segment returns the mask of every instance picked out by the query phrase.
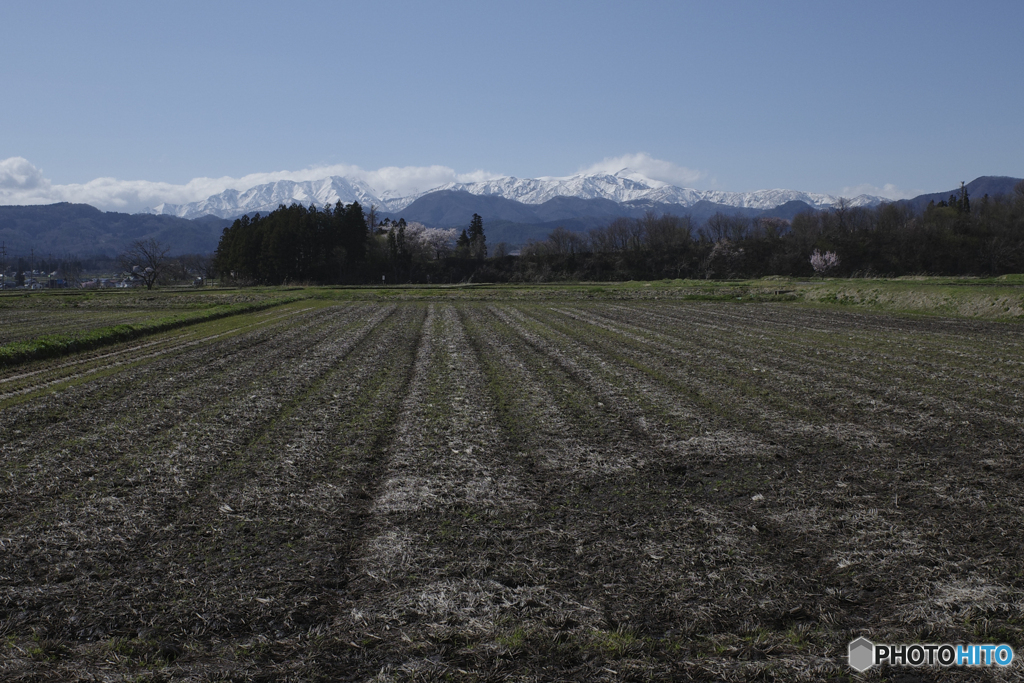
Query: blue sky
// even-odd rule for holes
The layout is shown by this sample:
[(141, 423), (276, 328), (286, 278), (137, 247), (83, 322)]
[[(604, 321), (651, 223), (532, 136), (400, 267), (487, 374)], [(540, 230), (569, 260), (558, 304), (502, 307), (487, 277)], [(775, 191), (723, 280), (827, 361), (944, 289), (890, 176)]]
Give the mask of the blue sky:
[(444, 181), (501, 175), (560, 176), (630, 163), (649, 175), (688, 187), (737, 191), (780, 188), (839, 194), (870, 192), (901, 196), (948, 189), (980, 175), (1024, 176), (1024, 2), (819, 2), (195, 2), (5, 2), (0, 5), (0, 93), (0, 204), (67, 199), (131, 211), (158, 200), (177, 201), (278, 177), (305, 178), (325, 170), (361, 173), (379, 190), (403, 192)]

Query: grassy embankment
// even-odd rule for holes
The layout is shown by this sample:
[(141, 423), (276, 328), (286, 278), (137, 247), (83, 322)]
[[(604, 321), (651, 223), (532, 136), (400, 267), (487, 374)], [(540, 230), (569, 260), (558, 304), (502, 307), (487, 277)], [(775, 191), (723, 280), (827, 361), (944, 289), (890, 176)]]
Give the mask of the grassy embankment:
[[(785, 302), (794, 304), (904, 314), (976, 318), (1001, 321), (1024, 319), (1024, 275), (1008, 275), (995, 278), (918, 277), (889, 279), (839, 279), (801, 280), (790, 278), (718, 281), (683, 280), (607, 283), (421, 285), (378, 287), (255, 288), (251, 290), (163, 291), (140, 293), (87, 293), (49, 292), (0, 296), (0, 323), (7, 312), (39, 308), (49, 313), (51, 324), (43, 323), (39, 335), (0, 345), (0, 366), (50, 358), (127, 341), (173, 329), (263, 309), (304, 298), (383, 301), (410, 300), (562, 300), (566, 299), (657, 300), (695, 300), (731, 302)], [(152, 316), (130, 322), (68, 331), (64, 325), (86, 311), (99, 309), (147, 309)]]
[(996, 278), (910, 277), (887, 279), (826, 279), (768, 278), (752, 280), (662, 280), (649, 282), (505, 284), (478, 284), (438, 286), (344, 287), (319, 288), (316, 296), (345, 299), (390, 300), (501, 300), (537, 301), (570, 299), (653, 300), (687, 300), (751, 302), (785, 302), (816, 307), (838, 307), (890, 313), (1012, 321), (1024, 318), (1024, 275), (1006, 275)]
[(996, 278), (957, 278), (919, 277), (884, 280), (837, 279), (808, 283), (797, 283), (795, 287), (800, 299), (807, 303), (858, 307), (879, 311), (955, 317), (978, 318), (989, 320), (1019, 320), (1024, 318), (1024, 275), (1007, 275)]
[[(13, 310), (41, 312), (47, 317), (38, 336), (0, 345), (0, 367), (63, 356), (72, 353), (100, 348), (175, 329), (237, 315), (255, 312), (299, 300), (308, 295), (283, 289), (276, 291), (262, 291), (257, 297), (243, 297), (249, 299), (225, 304), (223, 296), (211, 293), (206, 300), (193, 296), (188, 301), (173, 305), (175, 292), (144, 297), (108, 296), (100, 299), (102, 307), (109, 310), (120, 306), (149, 309), (150, 316), (132, 322), (61, 332), (66, 327), (75, 328), (74, 321), (78, 315), (97, 307), (81, 307), (76, 300), (70, 307), (67, 302), (75, 297), (63, 293), (50, 296), (35, 294), (30, 301), (24, 301), (25, 297), (6, 297), (0, 301), (0, 322)], [(140, 300), (151, 305), (139, 306)], [(166, 314), (170, 309), (178, 312)], [(92, 298), (82, 300), (88, 303)]]

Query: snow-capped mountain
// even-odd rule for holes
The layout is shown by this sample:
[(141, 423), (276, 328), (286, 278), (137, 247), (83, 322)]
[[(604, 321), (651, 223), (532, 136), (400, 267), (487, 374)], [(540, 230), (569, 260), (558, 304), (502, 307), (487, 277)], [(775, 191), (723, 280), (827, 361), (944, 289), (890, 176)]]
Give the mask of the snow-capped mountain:
[(333, 205), (339, 201), (346, 204), (356, 201), (368, 207), (372, 205), (381, 206), (385, 204), (371, 188), (360, 180), (334, 176), (322, 179), (302, 182), (283, 180), (257, 186), (244, 191), (230, 189), (200, 201), (179, 205), (161, 204), (146, 212), (157, 214), (167, 214), (189, 219), (211, 214), (223, 218), (231, 218), (244, 214), (260, 213), (266, 214), (276, 209), (280, 204), (289, 205), (299, 203), (307, 206), (313, 204), (318, 206)]
[[(476, 195), (500, 197), (525, 204), (539, 205), (557, 197), (610, 200), (619, 203), (639, 200), (688, 207), (702, 200), (721, 205), (762, 210), (768, 210), (791, 201), (801, 201), (820, 209), (830, 208), (840, 200), (836, 196), (779, 189), (740, 193), (686, 189), (651, 179), (627, 168), (613, 174), (594, 174), (526, 179), (507, 177), (472, 183), (449, 183), (419, 194), (401, 197), (376, 192), (361, 180), (336, 176), (307, 182), (279, 181), (242, 191), (228, 190), (201, 201), (180, 205), (162, 204), (147, 212), (193, 218), (209, 214), (228, 219), (246, 213), (267, 213), (282, 204), (300, 203), (321, 206), (358, 201), (367, 208), (372, 205), (385, 212), (399, 212), (421, 197), (439, 191), (461, 191)], [(861, 195), (849, 201), (852, 206), (872, 206), (884, 201), (879, 197)]]
[[(545, 177), (534, 179), (521, 179), (510, 177), (473, 183), (450, 183), (434, 190), (459, 190), (479, 195), (495, 195), (527, 204), (540, 204), (559, 196), (564, 196), (588, 199), (601, 198), (619, 202), (643, 200), (688, 207), (702, 200), (729, 206), (764, 210), (776, 207), (791, 201), (802, 201), (816, 208), (833, 207), (840, 198), (830, 195), (778, 189), (741, 193), (717, 191), (702, 191), (677, 187), (645, 178), (633, 170), (626, 168), (614, 174), (580, 175), (563, 178)], [(872, 206), (881, 202), (883, 198), (861, 195), (849, 201), (854, 206)]]
[[(555, 177), (543, 177), (535, 179), (524, 179), (508, 177), (472, 183), (451, 183), (438, 187), (436, 191), (446, 190), (463, 191), (478, 195), (497, 196), (527, 204), (541, 204), (556, 197), (572, 197), (584, 199), (607, 199), (618, 202), (649, 198), (653, 191), (667, 189), (664, 184), (649, 180), (643, 181), (627, 176), (633, 173), (627, 169), (618, 174), (582, 175), (561, 178)], [(671, 188), (684, 193), (694, 191)]]

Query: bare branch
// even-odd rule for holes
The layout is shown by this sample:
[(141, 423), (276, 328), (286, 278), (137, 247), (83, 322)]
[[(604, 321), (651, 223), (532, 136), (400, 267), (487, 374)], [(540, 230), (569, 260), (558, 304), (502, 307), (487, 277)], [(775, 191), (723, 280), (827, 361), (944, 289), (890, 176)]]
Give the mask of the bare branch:
[(153, 238), (143, 239), (131, 242), (118, 257), (119, 263), (129, 276), (133, 278), (139, 278), (150, 291), (166, 267), (171, 247)]

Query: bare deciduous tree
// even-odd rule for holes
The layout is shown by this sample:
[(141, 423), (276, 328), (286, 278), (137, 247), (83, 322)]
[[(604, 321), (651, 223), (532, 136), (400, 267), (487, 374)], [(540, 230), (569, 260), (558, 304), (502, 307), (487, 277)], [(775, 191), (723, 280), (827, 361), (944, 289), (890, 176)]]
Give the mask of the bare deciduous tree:
[(141, 278), (147, 288), (151, 290), (168, 263), (169, 246), (153, 238), (141, 240), (136, 240), (129, 244), (118, 257), (118, 261), (124, 270)]
[(620, 217), (613, 220), (605, 229), (606, 239), (601, 241), (606, 241), (610, 247), (609, 251), (618, 251), (639, 250), (643, 242), (643, 227), (637, 220), (624, 217)]
[(77, 287), (79, 283), (83, 269), (82, 263), (78, 257), (69, 253), (67, 253), (59, 258), (57, 268), (58, 276), (66, 282), (68, 286)]
[(691, 217), (688, 215), (681, 217), (671, 214), (665, 214), (659, 217), (648, 211), (640, 220), (643, 224), (646, 247), (655, 250), (663, 250), (674, 249), (684, 246), (692, 240), (693, 226)]
[(778, 239), (784, 234), (789, 226), (789, 221), (776, 217), (763, 216), (754, 218), (751, 222), (750, 237), (761, 239)]
[(548, 236), (548, 241), (551, 253), (562, 255), (573, 255), (583, 253), (589, 251), (589, 241), (586, 235), (581, 233), (568, 230), (560, 226), (554, 229)]
[(188, 275), (193, 276), (197, 275), (205, 281), (212, 277), (213, 261), (211, 256), (203, 254), (194, 253), (184, 255), (179, 259)]
[(729, 216), (720, 212), (717, 212), (707, 220), (701, 232), (708, 241), (717, 243), (723, 240), (741, 241), (747, 238), (750, 226), (749, 220), (740, 214)]
[(614, 240), (610, 231), (606, 228), (594, 228), (589, 231), (590, 242), (594, 251), (600, 253), (609, 253), (615, 251), (615, 247)]
[(847, 229), (847, 215), (852, 207), (850, 200), (844, 197), (840, 197), (836, 202), (832, 209), (838, 220), (838, 230), (845, 232)]

